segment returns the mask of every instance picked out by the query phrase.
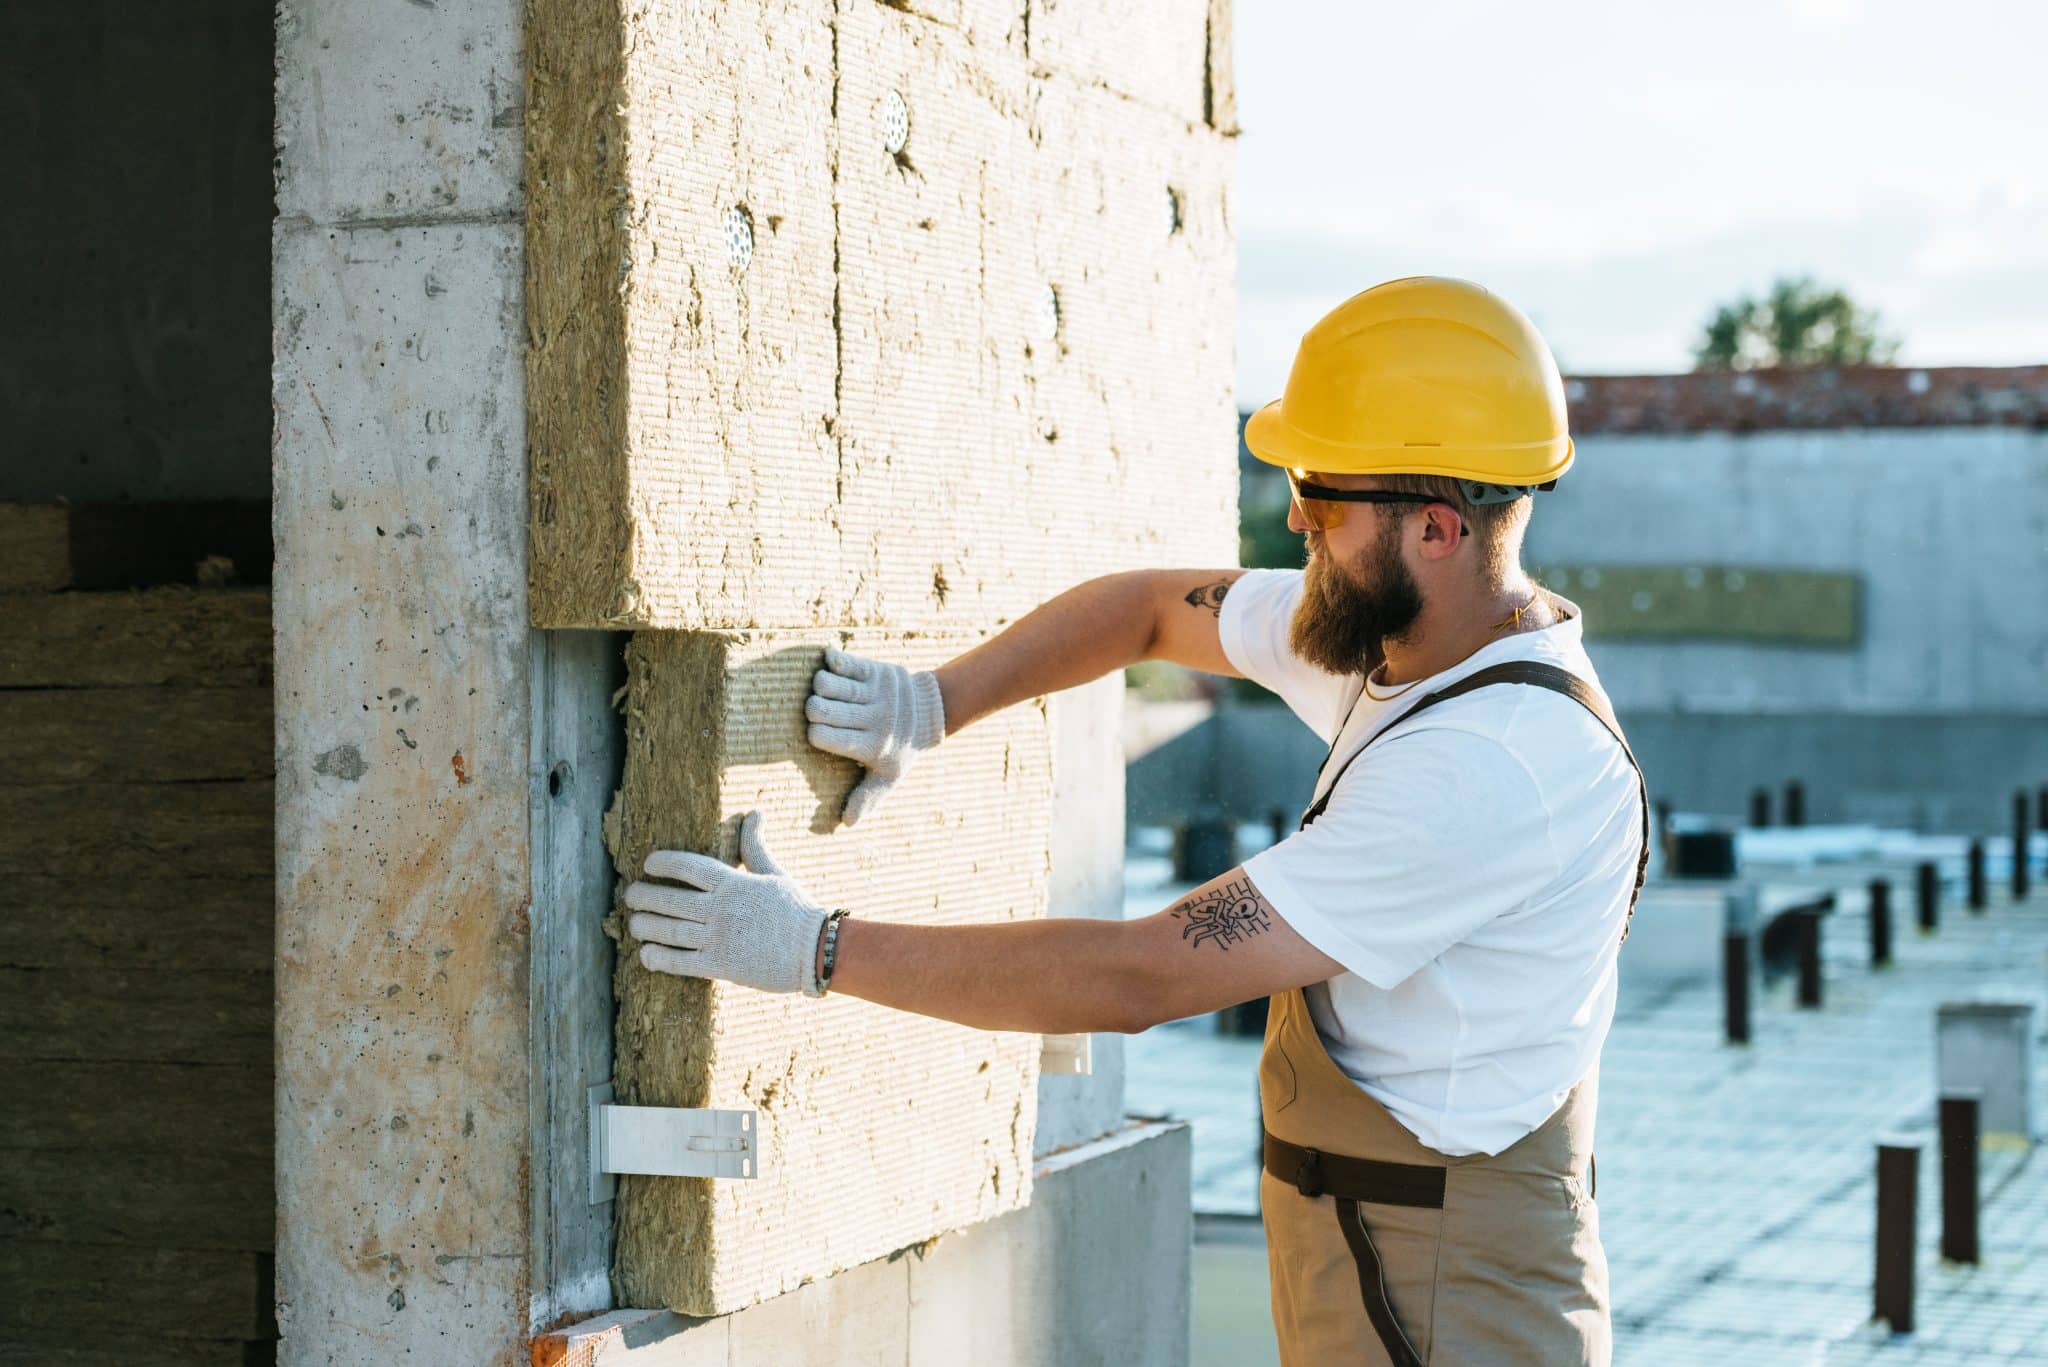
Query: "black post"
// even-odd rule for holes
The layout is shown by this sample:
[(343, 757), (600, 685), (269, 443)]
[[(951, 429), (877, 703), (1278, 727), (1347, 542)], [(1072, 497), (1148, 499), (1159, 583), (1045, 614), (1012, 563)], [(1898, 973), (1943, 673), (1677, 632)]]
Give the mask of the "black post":
[(1940, 885), (1937, 865), (1932, 860), (1919, 863), (1917, 870), (1917, 899), (1918, 925), (1923, 932), (1932, 933), (1938, 929), (1940, 908)]
[(1750, 1014), (1750, 939), (1746, 931), (1729, 931), (1724, 936), (1724, 1019), (1726, 1039), (1730, 1044), (1749, 1044), (1751, 1037)]
[(1939, 1103), (1942, 1167), (1942, 1220), (1941, 1257), (1955, 1262), (1975, 1264), (1980, 1261), (1978, 1226), (1979, 1204), (1978, 1165), (1980, 1136), (1979, 1123), (1979, 1100), (1974, 1096), (1943, 1096)]
[(1806, 823), (1806, 815), (1805, 790), (1802, 783), (1795, 781), (1786, 783), (1784, 797), (1784, 824), (1789, 827), (1803, 827)]
[(1885, 878), (1872, 879), (1869, 888), (1869, 926), (1871, 963), (1873, 967), (1888, 966), (1892, 960), (1892, 932), (1890, 902), (1890, 883)]
[(1820, 1008), (1823, 1004), (1823, 988), (1821, 968), (1821, 910), (1809, 907), (1799, 909), (1792, 913), (1796, 918), (1798, 958), (1798, 1005), (1803, 1008)]
[(1771, 795), (1768, 789), (1760, 788), (1753, 790), (1751, 796), (1749, 824), (1751, 828), (1768, 828), (1771, 824)]
[(2038, 790), (2036, 804), (2036, 813), (2038, 826), (2044, 833), (2048, 833), (2048, 785), (2044, 785)]
[(1972, 911), (1981, 913), (1987, 905), (1987, 861), (1984, 843), (1981, 839), (1972, 839), (1968, 852), (1968, 905)]
[(2015, 794), (2013, 808), (2013, 861), (2011, 885), (2013, 900), (2017, 902), (2027, 899), (2029, 888), (2029, 847), (2031, 831), (2027, 794), (2022, 791)]
[(1913, 1330), (1918, 1147), (1880, 1144), (1877, 1150), (1877, 1214), (1875, 1260), (1875, 1318), (1887, 1321), (1893, 1333), (1909, 1333)]
[(1269, 813), (1269, 822), (1272, 844), (1279, 844), (1291, 833), (1290, 828), (1291, 823), (1287, 809), (1280, 807), (1273, 807)]

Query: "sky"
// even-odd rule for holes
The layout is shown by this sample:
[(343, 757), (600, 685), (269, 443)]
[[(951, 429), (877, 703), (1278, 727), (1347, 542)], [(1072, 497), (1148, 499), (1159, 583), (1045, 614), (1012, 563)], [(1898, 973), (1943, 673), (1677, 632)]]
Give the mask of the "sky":
[(1247, 407), (1278, 395), (1301, 332), (1347, 296), (1379, 280), (1419, 273), (1467, 276), (1501, 293), (1533, 317), (1568, 374), (1687, 370), (1697, 333), (1716, 302), (1765, 289), (1778, 274), (1809, 274), (1877, 310), (1907, 365), (2048, 363), (2048, 4), (1981, 0), (1721, 0), (1717, 3), (1466, 0), (1285, 0), (1236, 5), (1233, 18), (1240, 127), (1232, 215), (1238, 238), (1238, 400)]

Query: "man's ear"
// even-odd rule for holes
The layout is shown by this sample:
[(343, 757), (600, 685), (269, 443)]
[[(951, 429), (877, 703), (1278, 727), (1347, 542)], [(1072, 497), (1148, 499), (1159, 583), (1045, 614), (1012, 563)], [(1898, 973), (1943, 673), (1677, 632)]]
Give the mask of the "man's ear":
[(1449, 504), (1432, 502), (1421, 509), (1424, 526), (1420, 547), (1421, 554), (1428, 559), (1442, 559), (1456, 553), (1462, 539), (1470, 533), (1463, 519)]

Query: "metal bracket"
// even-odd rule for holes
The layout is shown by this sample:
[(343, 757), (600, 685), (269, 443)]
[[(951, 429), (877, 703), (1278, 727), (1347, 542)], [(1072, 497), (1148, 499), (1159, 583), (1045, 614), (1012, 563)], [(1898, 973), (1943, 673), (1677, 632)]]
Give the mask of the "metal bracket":
[(613, 1087), (609, 1083), (591, 1088), (587, 1095), (590, 1138), (590, 1196), (592, 1204), (611, 1199), (616, 1174), (752, 1179), (758, 1177), (757, 1111), (612, 1105)]
[(1042, 1074), (1089, 1075), (1092, 1071), (1092, 1034), (1043, 1035), (1040, 1066)]

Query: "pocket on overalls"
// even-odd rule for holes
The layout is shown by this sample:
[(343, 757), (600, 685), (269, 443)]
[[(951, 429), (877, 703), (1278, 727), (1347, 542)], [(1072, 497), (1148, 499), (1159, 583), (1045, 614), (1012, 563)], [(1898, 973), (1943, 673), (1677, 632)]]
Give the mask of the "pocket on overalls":
[(1297, 1098), (1298, 1082), (1294, 1066), (1278, 1042), (1271, 1042), (1262, 1056), (1259, 1077), (1260, 1093), (1263, 1104), (1270, 1112), (1279, 1112), (1292, 1105)]

